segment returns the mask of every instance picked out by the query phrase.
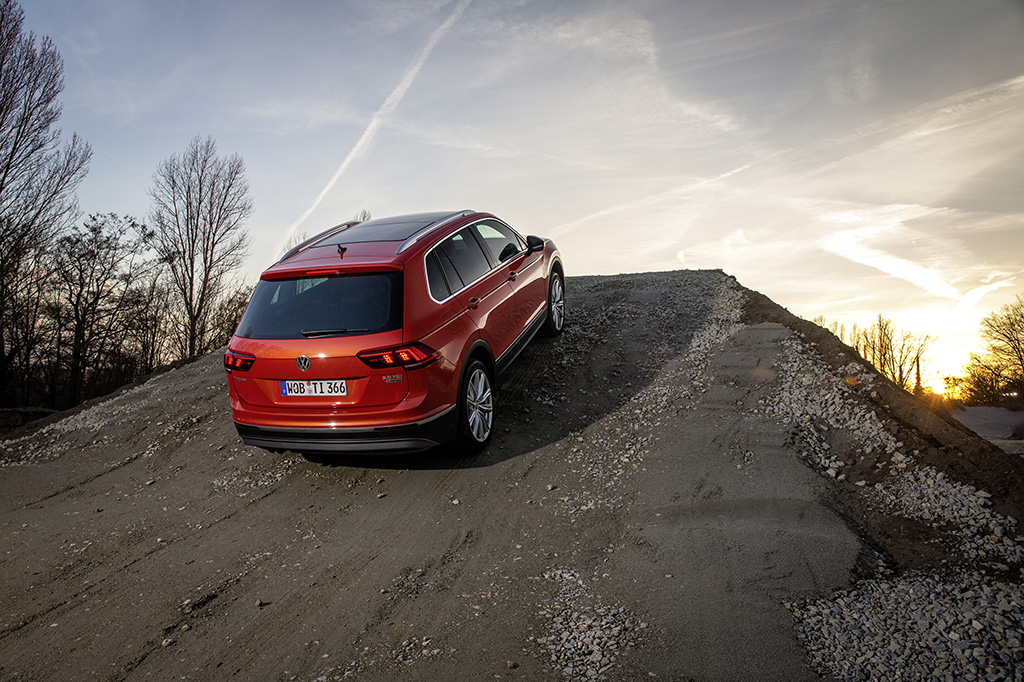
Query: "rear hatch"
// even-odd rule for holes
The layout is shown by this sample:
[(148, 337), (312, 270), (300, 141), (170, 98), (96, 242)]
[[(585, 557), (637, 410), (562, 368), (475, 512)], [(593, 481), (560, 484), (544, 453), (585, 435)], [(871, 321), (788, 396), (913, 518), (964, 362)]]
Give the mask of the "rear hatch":
[(397, 403), (405, 397), (408, 385), (402, 368), (373, 369), (357, 357), (358, 352), (397, 346), (402, 343), (402, 271), (387, 271), (325, 276), (264, 279), (259, 282), (229, 348), (233, 353), (256, 358), (248, 372), (232, 372), (232, 384), (241, 399), (252, 405), (272, 407), (319, 408), (372, 407)]

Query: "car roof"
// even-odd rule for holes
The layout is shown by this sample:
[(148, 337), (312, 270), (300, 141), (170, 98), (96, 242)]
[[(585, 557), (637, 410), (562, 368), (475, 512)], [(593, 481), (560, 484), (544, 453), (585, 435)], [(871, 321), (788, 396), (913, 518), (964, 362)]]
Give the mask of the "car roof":
[(449, 218), (463, 215), (466, 211), (446, 211), (410, 214), (371, 220), (355, 224), (338, 231), (316, 242), (317, 246), (370, 242), (393, 241), (403, 242), (418, 232), (435, 224), (443, 222)]
[(351, 221), (322, 232), (294, 247), (261, 275), (261, 279), (276, 279), (306, 276), (315, 273), (368, 270), (375, 268), (400, 269), (396, 259), (400, 253), (437, 229), (441, 229), (456, 219), (473, 215), (484, 215), (471, 210), (428, 212), (395, 216), (362, 222)]

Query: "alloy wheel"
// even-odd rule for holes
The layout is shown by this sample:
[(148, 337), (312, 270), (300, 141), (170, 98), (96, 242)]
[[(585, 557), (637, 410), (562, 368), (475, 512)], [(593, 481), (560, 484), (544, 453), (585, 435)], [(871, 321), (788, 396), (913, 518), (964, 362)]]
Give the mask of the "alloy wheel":
[(467, 411), (466, 415), (470, 433), (476, 441), (482, 443), (486, 441), (491, 432), (493, 417), (493, 397), (489, 378), (485, 370), (477, 366), (473, 371), (468, 381), (466, 398), (467, 402)]
[(552, 326), (555, 331), (560, 331), (562, 327), (564, 319), (564, 290), (561, 277), (555, 274), (552, 279), (550, 290), (550, 298), (549, 302)]

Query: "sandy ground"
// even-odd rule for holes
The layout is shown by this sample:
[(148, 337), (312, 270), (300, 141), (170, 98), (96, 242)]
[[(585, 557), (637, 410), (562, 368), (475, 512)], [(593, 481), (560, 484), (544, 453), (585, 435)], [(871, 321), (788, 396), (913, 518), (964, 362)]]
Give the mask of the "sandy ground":
[[(838, 340), (715, 271), (567, 279), (569, 323), (562, 337), (535, 341), (513, 367), (498, 398), (498, 432), (489, 450), (473, 460), (442, 449), (414, 456), (334, 459), (272, 454), (240, 444), (231, 423), (220, 356), (214, 354), (59, 422), (0, 444), (0, 533), (0, 678), (7, 680), (342, 680), (576, 680), (818, 680), (786, 603), (832, 594), (878, 572), (982, 570), (1019, 582), (1019, 564), (991, 569), (960, 553), (941, 530), (871, 508), (866, 496), (882, 478), (887, 453), (866, 454), (843, 428), (825, 429), (820, 438), (838, 462), (831, 473), (808, 459), (800, 427), (766, 410), (780, 390), (784, 341), (802, 344), (821, 357), (822, 378), (853, 360)], [(881, 381), (849, 393), (920, 461), (991, 492), (992, 509), (1017, 519), (1024, 508), (1021, 466), (952, 421), (941, 418)]]
[(1009, 453), (1016, 454), (1024, 454), (1024, 440), (1012, 438), (1014, 431), (1024, 423), (1024, 412), (995, 407), (967, 406), (953, 411), (953, 417), (962, 424), (980, 436)]

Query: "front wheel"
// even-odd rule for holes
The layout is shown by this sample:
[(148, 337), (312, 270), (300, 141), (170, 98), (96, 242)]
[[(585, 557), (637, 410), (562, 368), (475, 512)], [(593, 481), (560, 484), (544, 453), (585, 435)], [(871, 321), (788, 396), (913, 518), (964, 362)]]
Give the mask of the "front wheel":
[(547, 315), (542, 331), (546, 336), (556, 336), (562, 332), (565, 313), (565, 294), (562, 275), (555, 269), (551, 274), (549, 279)]
[(489, 443), (493, 433), (494, 401), (491, 377), (485, 365), (478, 360), (471, 360), (465, 371), (460, 389), (459, 404), (458, 444), (464, 452), (474, 454), (483, 450)]

